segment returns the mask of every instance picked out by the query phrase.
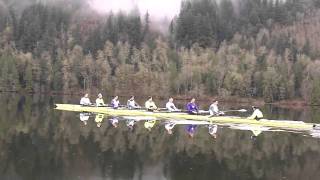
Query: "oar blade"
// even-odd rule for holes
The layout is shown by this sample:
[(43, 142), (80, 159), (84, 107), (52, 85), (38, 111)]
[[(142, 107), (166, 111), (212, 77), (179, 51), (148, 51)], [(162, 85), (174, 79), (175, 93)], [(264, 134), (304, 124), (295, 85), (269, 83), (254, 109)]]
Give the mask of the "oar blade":
[(241, 112), (247, 112), (247, 110), (245, 109), (241, 109), (237, 111)]

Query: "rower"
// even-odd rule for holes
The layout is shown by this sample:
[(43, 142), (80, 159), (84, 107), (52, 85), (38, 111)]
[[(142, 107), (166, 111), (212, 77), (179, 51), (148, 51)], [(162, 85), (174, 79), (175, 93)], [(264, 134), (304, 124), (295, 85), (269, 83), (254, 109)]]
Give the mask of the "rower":
[(252, 115), (249, 117), (247, 118), (250, 119), (254, 119), (259, 121), (259, 120), (263, 118), (263, 114), (259, 109), (258, 107), (252, 106), (253, 111), (254, 111)]
[(216, 139), (217, 137), (217, 133), (216, 135), (218, 128), (218, 126), (214, 124), (210, 124), (208, 127), (208, 131), (211, 136)]
[(118, 97), (119, 96), (115, 96), (112, 100), (111, 102), (112, 108), (117, 109), (119, 108), (120, 103)]
[(153, 101), (151, 96), (150, 95), (148, 99), (145, 103), (145, 108), (149, 111), (154, 111), (158, 109), (154, 102), (155, 101)]
[(80, 105), (87, 106), (91, 105), (91, 104), (88, 93), (87, 93), (81, 98), (80, 103)]
[(168, 102), (166, 104), (167, 111), (168, 110), (171, 112), (180, 111), (178, 108), (177, 109), (173, 102), (173, 98), (171, 97), (170, 97)]
[(132, 95), (128, 101), (127, 100), (127, 105), (128, 109), (139, 109), (142, 107), (136, 103), (134, 95), (133, 97)]
[(172, 134), (174, 132), (172, 130), (176, 124), (173, 122), (169, 122), (165, 123), (165, 129), (166, 129), (168, 134)]
[(100, 93), (99, 92), (98, 97), (96, 100), (96, 106), (106, 106), (104, 103), (104, 101), (102, 97), (102, 94)]
[(190, 99), (192, 100), (187, 104), (187, 107), (186, 107), (189, 114), (198, 114), (199, 110), (197, 105), (195, 103), (195, 98)]
[(219, 110), (218, 106), (218, 102), (217, 100), (213, 100), (213, 102), (210, 106), (209, 109), (210, 117), (215, 116), (225, 115), (224, 114), (224, 112), (220, 111)]

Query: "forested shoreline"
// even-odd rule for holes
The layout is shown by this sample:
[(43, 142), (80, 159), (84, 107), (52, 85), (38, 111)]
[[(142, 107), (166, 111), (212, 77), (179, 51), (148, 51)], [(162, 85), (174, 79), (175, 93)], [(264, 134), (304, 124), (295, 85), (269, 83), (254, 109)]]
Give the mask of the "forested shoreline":
[(320, 105), (320, 38), (319, 34), (320, 24), (320, 0), (289, 0), (285, 1), (257, 0), (243, 0), (239, 1), (223, 0), (186, 0), (182, 2), (180, 12), (171, 22), (167, 33), (160, 32), (154, 25), (148, 13), (141, 15), (137, 9), (127, 13), (111, 13), (102, 15), (90, 10), (85, 0), (55, 1), (41, 2), (30, 0), (23, 6), (17, 6), (19, 1), (0, 0), (0, 91), (43, 92), (60, 92), (64, 93), (88, 91), (93, 92), (100, 91), (108, 95), (125, 94), (169, 96), (217, 96), (223, 98), (233, 97), (246, 98), (260, 98), (267, 102), (299, 99), (314, 105)]

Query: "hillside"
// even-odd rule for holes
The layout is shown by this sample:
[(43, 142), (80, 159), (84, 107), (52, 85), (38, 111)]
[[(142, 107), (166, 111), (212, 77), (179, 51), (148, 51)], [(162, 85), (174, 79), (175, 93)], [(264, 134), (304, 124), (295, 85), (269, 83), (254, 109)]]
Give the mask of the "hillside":
[(0, 91), (54, 92), (68, 93), (80, 92), (84, 89), (90, 92), (100, 91), (108, 95), (125, 94), (169, 96), (207, 96), (255, 98), (263, 98), (267, 103), (283, 100), (302, 99), (311, 104), (320, 104), (320, 86), (319, 31), (320, 14), (318, 1), (287, 0), (287, 1), (251, 0), (237, 1), (223, 0), (219, 3), (213, 0), (187, 0), (182, 2), (180, 15), (172, 20), (167, 34), (161, 33), (154, 28), (148, 14), (141, 15), (137, 12), (121, 13), (103, 15), (86, 10), (81, 4), (65, 6), (61, 3), (32, 3), (19, 10), (13, 5), (2, 3), (0, 7)]

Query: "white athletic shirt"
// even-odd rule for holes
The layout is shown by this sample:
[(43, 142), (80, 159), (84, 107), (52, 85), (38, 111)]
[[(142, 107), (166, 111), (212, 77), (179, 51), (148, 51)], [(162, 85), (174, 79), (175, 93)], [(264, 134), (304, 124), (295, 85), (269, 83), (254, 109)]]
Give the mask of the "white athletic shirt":
[(80, 105), (90, 105), (91, 104), (90, 99), (86, 97), (82, 97), (80, 101)]
[(210, 115), (215, 115), (219, 114), (219, 110), (217, 105), (213, 103), (213, 104), (210, 105), (209, 111)]
[(118, 108), (120, 103), (119, 100), (112, 99), (111, 103), (113, 107), (114, 108)]
[(135, 101), (136, 100), (128, 100), (127, 103), (127, 105), (129, 109), (134, 108), (138, 108), (141, 107), (137, 105)]
[(167, 102), (166, 104), (166, 108), (170, 111), (177, 111), (178, 110), (175, 106), (173, 102)]
[(255, 110), (251, 116), (250, 115), (249, 119), (262, 118), (263, 118), (263, 114), (262, 113), (259, 109), (255, 109)]

